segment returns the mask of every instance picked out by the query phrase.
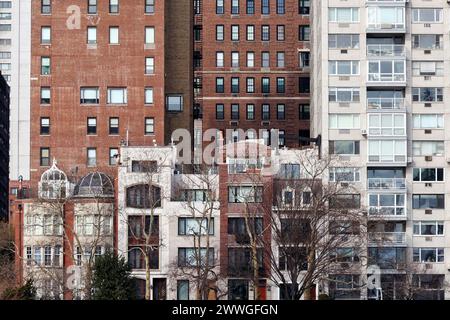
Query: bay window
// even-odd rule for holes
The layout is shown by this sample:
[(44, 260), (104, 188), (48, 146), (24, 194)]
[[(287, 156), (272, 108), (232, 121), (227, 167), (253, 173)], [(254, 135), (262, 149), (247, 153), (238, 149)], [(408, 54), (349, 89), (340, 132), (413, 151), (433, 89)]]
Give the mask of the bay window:
[(406, 114), (384, 114), (368, 114), (368, 125), (369, 135), (378, 136), (404, 136), (406, 133)]
[(368, 61), (368, 81), (405, 81), (406, 77), (405, 67), (406, 67), (406, 60), (381, 60), (377, 61)]
[(405, 140), (368, 140), (368, 162), (383, 162), (387, 163), (398, 162), (405, 162), (407, 153)]
[(397, 6), (388, 7), (372, 6), (367, 7), (368, 17), (368, 28), (373, 29), (401, 29), (405, 28), (405, 8)]
[(369, 215), (377, 215), (400, 216), (406, 216), (406, 194), (397, 194), (375, 193), (369, 193)]

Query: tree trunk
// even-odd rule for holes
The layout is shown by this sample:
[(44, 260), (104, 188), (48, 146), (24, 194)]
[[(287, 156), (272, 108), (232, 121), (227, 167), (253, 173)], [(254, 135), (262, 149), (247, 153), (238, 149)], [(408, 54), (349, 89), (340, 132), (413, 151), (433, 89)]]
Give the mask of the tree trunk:
[(150, 259), (149, 254), (146, 254), (145, 257), (145, 268), (146, 272), (145, 289), (145, 300), (150, 300), (151, 298), (151, 290), (150, 271)]
[(259, 283), (259, 275), (258, 270), (259, 268), (257, 256), (257, 249), (256, 244), (253, 240), (252, 247), (252, 256), (253, 272), (253, 276), (254, 296), (254, 300), (260, 300)]
[[(315, 252), (312, 250), (311, 249), (307, 256), (308, 270), (308, 274), (311, 275), (314, 271), (312, 270), (315, 257)], [(311, 293), (311, 288), (312, 288), (314, 284), (309, 280), (308, 279), (306, 284), (305, 282), (305, 289), (306, 289), (304, 293), (304, 300), (312, 300), (313, 297)]]

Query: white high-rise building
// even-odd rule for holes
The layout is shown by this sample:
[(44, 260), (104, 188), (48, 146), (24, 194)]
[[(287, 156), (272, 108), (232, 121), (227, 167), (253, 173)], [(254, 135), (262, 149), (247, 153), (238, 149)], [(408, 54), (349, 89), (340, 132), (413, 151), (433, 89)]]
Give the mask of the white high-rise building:
[(450, 127), (444, 125), (450, 118), (446, 103), (450, 98), (450, 47), (449, 34), (450, 8), (448, 2), (443, 0), (326, 0), (313, 2), (312, 17), (312, 111), (312, 136), (322, 135), (322, 154), (334, 154), (341, 158), (343, 167), (331, 169), (330, 178), (355, 185), (355, 197), (367, 211), (369, 218), (368, 264), (381, 267), (381, 287), (384, 299), (395, 299), (409, 276), (420, 298), (450, 299), (450, 292), (443, 287), (450, 279), (450, 217), (446, 209), (450, 206), (450, 169)]
[[(6, 77), (11, 88), (10, 100), (10, 180), (18, 180), (20, 176), (25, 180), (30, 179), (30, 90), (31, 58), (31, 0), (15, 0), (11, 1), (0, 1), (0, 64), (3, 75)], [(10, 57), (6, 60), (2, 58)], [(8, 20), (2, 20), (8, 18)]]

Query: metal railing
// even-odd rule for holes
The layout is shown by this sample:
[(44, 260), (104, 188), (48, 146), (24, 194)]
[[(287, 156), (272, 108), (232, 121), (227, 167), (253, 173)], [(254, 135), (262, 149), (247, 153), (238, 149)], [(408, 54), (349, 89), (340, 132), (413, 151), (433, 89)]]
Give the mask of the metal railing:
[(379, 31), (386, 30), (401, 30), (405, 29), (405, 24), (404, 22), (401, 22), (397, 23), (369, 23), (368, 25), (368, 29), (371, 30), (381, 30)]
[(391, 217), (406, 218), (406, 207), (404, 206), (369, 206), (369, 216), (376, 216)]
[(369, 189), (380, 190), (405, 190), (406, 188), (406, 179), (404, 178), (369, 178), (368, 181), (368, 187)]
[(396, 245), (402, 245), (406, 244), (406, 232), (369, 232), (368, 235), (368, 240), (369, 244), (375, 244)]
[(367, 45), (367, 55), (370, 57), (401, 57), (405, 56), (405, 46), (403, 45), (377, 44), (375, 45)]
[(406, 79), (406, 74), (404, 73), (368, 73), (368, 81), (373, 82), (404, 82)]
[(404, 98), (369, 98), (368, 97), (367, 102), (368, 109), (404, 109), (405, 107)]

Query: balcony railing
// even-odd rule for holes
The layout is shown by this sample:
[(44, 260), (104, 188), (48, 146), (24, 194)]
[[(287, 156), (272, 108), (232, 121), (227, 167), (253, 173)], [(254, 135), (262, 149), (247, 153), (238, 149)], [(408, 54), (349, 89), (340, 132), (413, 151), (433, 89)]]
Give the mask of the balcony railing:
[(402, 45), (376, 44), (378, 45), (367, 45), (367, 56), (370, 57), (404, 57), (405, 55), (405, 47), (406, 46)]
[(406, 74), (404, 73), (368, 73), (368, 81), (371, 82), (404, 82), (406, 78)]
[(401, 31), (405, 29), (405, 23), (403, 22), (399, 22), (395, 23), (370, 23), (368, 24), (368, 28), (369, 30), (384, 31)]
[(369, 206), (369, 216), (382, 216), (388, 218), (390, 217), (395, 218), (406, 218), (406, 207), (404, 206)]
[(394, 109), (405, 109), (404, 98), (369, 98), (368, 97), (367, 102), (368, 109), (375, 110), (380, 110), (387, 109), (385, 110)]
[(406, 179), (404, 178), (369, 178), (368, 181), (368, 187), (369, 189), (378, 190), (405, 190), (406, 188)]
[(369, 244), (382, 245), (405, 245), (406, 243), (406, 233), (404, 232), (369, 232), (368, 235), (368, 240)]

